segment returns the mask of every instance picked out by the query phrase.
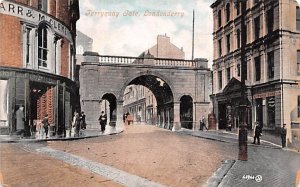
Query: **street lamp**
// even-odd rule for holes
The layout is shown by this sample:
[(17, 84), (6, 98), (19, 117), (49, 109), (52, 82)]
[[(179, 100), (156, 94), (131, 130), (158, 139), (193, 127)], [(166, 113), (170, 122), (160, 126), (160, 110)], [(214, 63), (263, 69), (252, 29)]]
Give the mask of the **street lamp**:
[(247, 113), (247, 104), (248, 106), (247, 98), (245, 93), (246, 91), (246, 87), (245, 82), (247, 74), (247, 64), (245, 51), (246, 43), (246, 27), (245, 23), (246, 5), (247, 0), (235, 0), (235, 3), (241, 3), (241, 99), (240, 103), (241, 119), (242, 117), (241, 122), (239, 125), (239, 132), (238, 136), (239, 144), (239, 148), (238, 159), (243, 161), (247, 161), (248, 160), (247, 147), (247, 123), (246, 119)]

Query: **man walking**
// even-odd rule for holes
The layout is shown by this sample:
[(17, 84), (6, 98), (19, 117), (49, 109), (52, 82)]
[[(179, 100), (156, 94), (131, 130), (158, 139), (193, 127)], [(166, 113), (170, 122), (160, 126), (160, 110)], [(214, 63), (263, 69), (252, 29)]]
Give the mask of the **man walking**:
[(286, 124), (283, 124), (283, 125), (280, 132), (282, 141), (282, 148), (286, 147), (286, 135), (287, 133)]
[(107, 121), (107, 115), (103, 112), (105, 111), (102, 111), (100, 116), (99, 119), (98, 119), (101, 127), (101, 131), (103, 135), (104, 134), (105, 128)]
[(260, 123), (256, 123), (256, 125), (254, 131), (254, 142), (251, 144), (255, 144), (256, 142), (256, 138), (259, 146), (260, 144), (260, 138), (262, 131), (262, 129), (260, 125), (258, 124)]

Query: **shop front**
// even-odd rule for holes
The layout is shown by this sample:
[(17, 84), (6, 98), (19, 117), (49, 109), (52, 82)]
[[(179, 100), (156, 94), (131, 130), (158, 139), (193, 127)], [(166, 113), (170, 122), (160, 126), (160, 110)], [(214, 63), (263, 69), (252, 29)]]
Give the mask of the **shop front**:
[[(216, 115), (217, 121), (218, 129), (231, 130), (237, 129), (242, 119), (241, 117), (242, 115), (240, 107), (241, 99), (241, 83), (238, 79), (232, 78), (222, 92), (210, 97), (215, 101), (213, 101), (214, 107), (214, 114)], [(247, 99), (246, 118), (246, 122), (249, 129), (251, 128), (252, 122), (252, 110), (251, 93), (249, 88), (248, 87), (246, 93)]]
[[(54, 135), (65, 136), (66, 134), (66, 130), (70, 127), (72, 115), (72, 113), (78, 106), (78, 99), (76, 98), (78, 91), (76, 83), (66, 78), (43, 72), (32, 70), (28, 70), (2, 67), (0, 69), (0, 130), (1, 134), (8, 134), (12, 135), (16, 133), (18, 120), (24, 120), (24, 136), (32, 136), (36, 131), (41, 121), (45, 116), (47, 114), (49, 118), (49, 124)], [(16, 114), (20, 107), (22, 108), (24, 119), (19, 119)]]

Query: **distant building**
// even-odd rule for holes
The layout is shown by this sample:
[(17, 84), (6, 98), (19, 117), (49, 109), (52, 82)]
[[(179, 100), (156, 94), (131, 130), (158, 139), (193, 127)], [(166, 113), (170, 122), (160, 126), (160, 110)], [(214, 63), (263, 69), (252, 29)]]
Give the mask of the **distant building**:
[(77, 30), (76, 33), (77, 34), (76, 39), (76, 64), (79, 65), (80, 65), (84, 58), (83, 57), (84, 52), (88, 51), (92, 51), (93, 49), (93, 39), (85, 34)]
[[(246, 93), (249, 103), (247, 122), (250, 129), (254, 122), (258, 122), (262, 125), (264, 130), (278, 130), (285, 122), (288, 127), (288, 137), (291, 141), (291, 130), (294, 124), (299, 124), (300, 120), (300, 41), (300, 11), (299, 6), (295, 0), (247, 0), (246, 23), (246, 39), (247, 43), (246, 47), (247, 75), (246, 81), (247, 89)], [(241, 80), (241, 4), (231, 0), (217, 0), (210, 6), (213, 10), (214, 23), (213, 36), (214, 49), (213, 72), (213, 94), (211, 95), (218, 124), (218, 129), (225, 129), (229, 115), (231, 115), (232, 122), (236, 128), (241, 120), (239, 109)]]
[(147, 54), (148, 51), (151, 55), (152, 55), (157, 58), (162, 58), (181, 59), (185, 59), (185, 54), (182, 47), (181, 49), (176, 46), (172, 43), (171, 44), (170, 38), (166, 34), (164, 35), (158, 35), (157, 38), (157, 44), (150, 48), (146, 51), (143, 53)]
[(0, 48), (0, 134), (14, 134), (17, 129), (16, 125), (20, 119), (16, 119), (16, 112), (20, 106), (24, 106), (25, 135), (30, 136), (30, 127), (33, 127), (35, 121), (43, 119), (47, 113), (48, 115), (50, 124), (55, 132), (60, 135), (65, 135), (66, 130), (69, 126), (72, 119), (72, 112), (79, 106), (78, 97), (78, 88), (75, 82), (75, 51), (76, 23), (79, 18), (79, 4), (78, 0), (61, 1), (39, 0), (18, 0), (10, 1), (2, 0), (0, 3), (0, 38), (1, 36)]

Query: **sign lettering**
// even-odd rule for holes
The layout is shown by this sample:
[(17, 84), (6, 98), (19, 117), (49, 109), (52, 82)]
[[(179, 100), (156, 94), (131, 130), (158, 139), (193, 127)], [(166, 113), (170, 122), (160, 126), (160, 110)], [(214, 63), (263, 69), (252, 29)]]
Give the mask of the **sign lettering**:
[(71, 35), (71, 33), (67, 27), (61, 22), (48, 15), (30, 8), (31, 7), (28, 7), (13, 3), (12, 2), (2, 1), (0, 4), (0, 14), (4, 14), (13, 16), (21, 18), (30, 22), (34, 22), (37, 26), (41, 21), (45, 21), (47, 22), (51, 25), (55, 32), (69, 40), (72, 44), (73, 43)]

